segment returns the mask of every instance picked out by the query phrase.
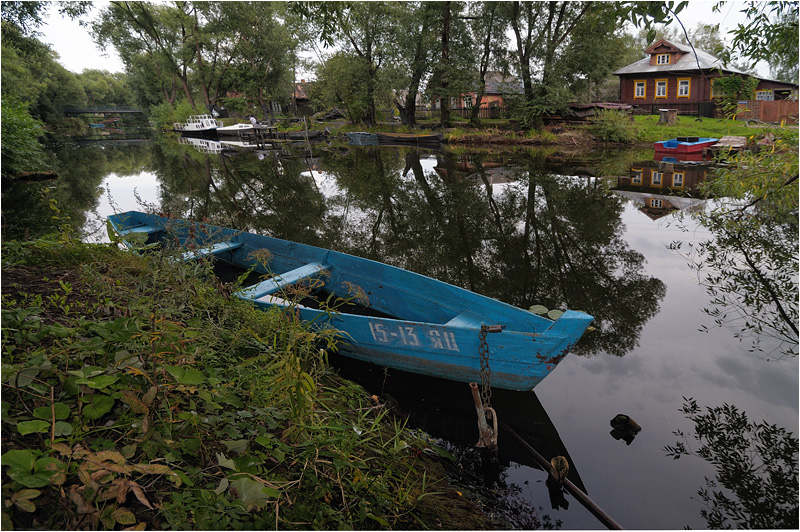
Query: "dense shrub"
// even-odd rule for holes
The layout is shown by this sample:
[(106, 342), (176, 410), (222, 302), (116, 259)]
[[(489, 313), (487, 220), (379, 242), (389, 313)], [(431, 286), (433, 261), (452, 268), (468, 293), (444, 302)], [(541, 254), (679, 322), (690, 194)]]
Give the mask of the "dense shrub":
[(636, 129), (633, 123), (627, 114), (614, 110), (606, 109), (602, 109), (596, 118), (592, 121), (595, 133), (600, 140), (607, 142), (616, 142), (627, 143), (634, 142), (637, 137)]

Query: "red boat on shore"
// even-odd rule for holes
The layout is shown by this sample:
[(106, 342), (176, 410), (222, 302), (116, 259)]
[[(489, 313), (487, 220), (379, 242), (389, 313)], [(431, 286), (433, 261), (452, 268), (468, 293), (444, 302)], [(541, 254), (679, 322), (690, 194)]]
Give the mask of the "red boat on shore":
[(701, 153), (708, 147), (716, 143), (719, 139), (715, 138), (687, 137), (679, 137), (678, 138), (655, 142), (654, 147), (656, 153), (696, 154)]

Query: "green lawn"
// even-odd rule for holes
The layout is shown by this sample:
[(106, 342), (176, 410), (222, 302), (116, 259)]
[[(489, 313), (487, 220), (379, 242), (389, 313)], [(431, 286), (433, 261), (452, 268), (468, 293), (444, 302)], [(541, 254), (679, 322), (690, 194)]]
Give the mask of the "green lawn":
[(678, 116), (676, 125), (658, 125), (659, 117), (655, 115), (633, 117), (637, 132), (637, 140), (643, 142), (653, 142), (683, 136), (691, 136), (721, 138), (727, 135), (742, 136), (748, 137), (761, 133), (762, 128), (755, 126), (749, 126), (743, 121), (739, 120), (735, 121), (712, 118), (699, 118), (688, 116)]

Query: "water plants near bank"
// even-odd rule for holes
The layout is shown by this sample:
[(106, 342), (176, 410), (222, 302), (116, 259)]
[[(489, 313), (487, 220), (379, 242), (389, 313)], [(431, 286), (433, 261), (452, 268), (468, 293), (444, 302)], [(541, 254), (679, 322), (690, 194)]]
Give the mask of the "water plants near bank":
[(137, 529), (256, 529), (426, 528), (424, 519), (457, 519), (437, 510), (445, 497), (448, 507), (470, 507), (453, 528), (486, 528), (488, 520), (454, 489), (441, 482), (445, 452), (395, 418), (379, 399), (329, 370), (324, 349), (335, 346), (335, 331), (312, 331), (290, 314), (260, 311), (230, 296), (231, 287), (216, 280), (206, 262), (183, 263), (158, 252), (141, 257), (106, 245), (86, 245), (71, 239), (67, 230), (61, 236), (29, 242), (3, 242), (2, 311), (3, 441), (3, 529), (57, 529), (133, 527)]

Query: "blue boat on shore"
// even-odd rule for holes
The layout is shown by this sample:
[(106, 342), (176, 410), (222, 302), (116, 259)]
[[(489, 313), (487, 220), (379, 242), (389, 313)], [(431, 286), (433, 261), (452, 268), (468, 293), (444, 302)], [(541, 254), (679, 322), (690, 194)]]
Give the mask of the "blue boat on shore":
[[(531, 390), (551, 372), (581, 337), (594, 318), (582, 312), (568, 310), (554, 320), (425, 276), (381, 263), (343, 253), (261, 235), (195, 222), (132, 211), (108, 217), (109, 234), (113, 241), (121, 241), (134, 250), (145, 246), (171, 248), (186, 261), (209, 256), (244, 269), (253, 268), (260, 276), (258, 282), (239, 291), (236, 295), (265, 310), (276, 307), (290, 309), (315, 326), (329, 325), (341, 332), (339, 350), (343, 355), (391, 368), (463, 382), (479, 382), (481, 375), (481, 349), (486, 352), (492, 387), (513, 390)], [(338, 299), (339, 303), (333, 312), (325, 306)]]
[(378, 146), (378, 138), (377, 134), (366, 132), (347, 132), (346, 135), (348, 139), (349, 144), (359, 146)]

